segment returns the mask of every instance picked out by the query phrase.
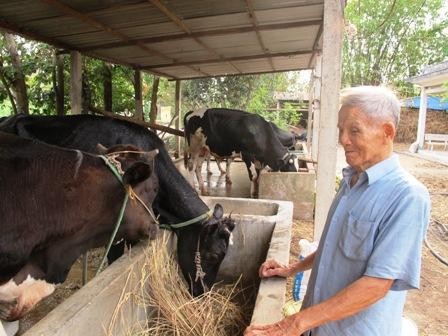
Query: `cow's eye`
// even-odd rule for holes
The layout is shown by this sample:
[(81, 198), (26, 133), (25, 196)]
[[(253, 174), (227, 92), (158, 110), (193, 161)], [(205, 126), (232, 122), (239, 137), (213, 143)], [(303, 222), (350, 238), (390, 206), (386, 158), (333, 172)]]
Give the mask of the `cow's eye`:
[(218, 262), (219, 260), (219, 255), (215, 253), (207, 253), (206, 256), (207, 261), (212, 262)]

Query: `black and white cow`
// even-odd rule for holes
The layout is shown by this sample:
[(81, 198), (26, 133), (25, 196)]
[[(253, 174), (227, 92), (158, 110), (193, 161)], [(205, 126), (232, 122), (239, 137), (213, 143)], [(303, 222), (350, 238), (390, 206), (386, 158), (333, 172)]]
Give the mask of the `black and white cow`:
[(295, 134), (293, 133), (280, 128), (275, 123), (271, 122), (269, 122), (274, 132), (278, 138), (282, 145), (289, 149), (293, 150), (295, 149), (295, 145), (298, 140), (299, 137)]
[[(153, 170), (156, 150), (146, 153), (134, 146), (124, 145), (115, 146), (109, 149), (107, 153), (113, 153), (115, 162), (119, 162), (123, 175), (119, 178), (101, 157), (76, 150), (70, 150), (19, 137), (11, 134), (0, 132), (0, 188), (1, 192), (0, 209), (0, 319), (10, 321), (18, 320), (39, 301), (53, 292), (55, 285), (63, 282), (66, 278), (71, 266), (80, 255), (88, 249), (103, 246), (110, 240), (127, 193), (135, 193), (142, 202), (129, 198), (125, 205), (124, 217), (115, 237), (116, 241), (122, 239), (138, 240), (147, 237), (154, 238), (158, 230), (156, 219), (149, 209), (158, 191), (158, 179)], [(130, 150), (140, 153), (124, 154), (118, 152)]]
[(199, 111), (187, 113), (184, 118), (185, 135), (187, 140), (190, 159), (188, 166), (192, 181), (195, 173), (201, 187), (202, 178), (200, 173), (201, 155), (204, 151), (217, 154), (222, 157), (228, 157), (235, 153), (242, 153), (243, 158), (248, 166), (249, 177), (253, 183), (258, 183), (258, 172), (257, 165), (268, 166), (274, 171), (297, 171), (292, 157), (279, 140), (270, 124), (265, 119), (258, 115), (239, 110), (219, 108), (213, 108)]
[[(10, 132), (26, 138), (36, 139), (59, 146), (91, 152), (97, 152), (97, 142), (107, 147), (123, 143), (133, 144), (146, 151), (158, 149), (155, 168), (159, 181), (159, 190), (153, 204), (154, 212), (160, 216), (159, 221), (164, 224), (173, 225), (192, 220), (192, 224), (182, 228), (174, 229), (178, 239), (177, 247), (179, 264), (191, 291), (195, 296), (204, 292), (203, 283), (210, 288), (215, 280), (217, 271), (227, 251), (230, 235), (236, 222), (223, 216), (223, 208), (218, 204), (212, 213), (195, 191), (175, 167), (164, 146), (163, 141), (158, 138), (156, 134), (146, 128), (131, 122), (106, 117), (87, 115), (55, 116), (31, 116), (17, 115), (4, 120), (0, 125), (0, 130)], [(205, 273), (203, 282), (196, 278), (197, 267), (194, 263), (196, 247), (200, 246), (200, 252), (202, 268)], [(118, 255), (121, 255), (124, 248), (123, 242)]]

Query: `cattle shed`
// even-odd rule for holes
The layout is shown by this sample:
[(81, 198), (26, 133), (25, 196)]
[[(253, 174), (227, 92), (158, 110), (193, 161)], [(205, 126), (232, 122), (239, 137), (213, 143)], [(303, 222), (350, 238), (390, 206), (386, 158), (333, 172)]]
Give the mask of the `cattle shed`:
[[(91, 56), (112, 63), (124, 65), (134, 69), (136, 82), (141, 83), (140, 73), (144, 71), (176, 81), (176, 111), (179, 115), (181, 80), (209, 77), (256, 74), (313, 69), (313, 83), (310, 96), (311, 152), (312, 157), (319, 162), (317, 172), (317, 191), (315, 215), (315, 237), (319, 237), (334, 193), (337, 136), (336, 128), (341, 66), (341, 48), (344, 23), (343, 15), (345, 0), (222, 0), (200, 1), (176, 0), (101, 0), (97, 1), (77, 0), (43, 0), (37, 1), (14, 0), (0, 2), (0, 27), (28, 38), (50, 44), (71, 55), (71, 113), (76, 114), (81, 112), (81, 99), (82, 55)], [(136, 113), (142, 112), (141, 85), (135, 85)], [(180, 128), (179, 117), (176, 122), (176, 129)]]
[[(423, 69), (421, 74), (417, 76), (408, 79), (409, 82), (415, 84), (421, 88), (419, 103), (419, 114), (417, 130), (417, 134), (415, 142), (411, 144), (409, 151), (413, 153), (417, 153), (421, 156), (431, 159), (435, 159), (441, 162), (448, 163), (448, 156), (446, 152), (448, 148), (448, 134), (445, 132), (441, 134), (436, 134), (426, 133), (427, 107), (431, 108), (430, 101), (430, 94), (441, 94), (447, 90), (443, 85), (448, 81), (448, 60), (445, 61), (437, 64), (433, 64), (428, 66)], [(434, 145), (436, 149), (443, 149), (440, 151), (434, 151)], [(429, 150), (425, 149), (425, 144), (426, 144)], [(441, 113), (447, 113), (443, 111), (443, 106)]]

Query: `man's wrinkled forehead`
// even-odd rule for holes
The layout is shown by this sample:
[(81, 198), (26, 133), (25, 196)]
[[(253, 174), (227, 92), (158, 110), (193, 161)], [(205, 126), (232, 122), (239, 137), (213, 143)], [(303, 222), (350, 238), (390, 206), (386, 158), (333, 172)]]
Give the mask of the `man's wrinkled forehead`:
[(342, 106), (339, 111), (338, 116), (338, 125), (337, 123), (338, 128), (345, 126), (349, 123), (353, 125), (353, 124), (357, 124), (361, 125), (368, 121), (368, 118), (366, 114), (362, 112), (359, 108), (352, 107)]

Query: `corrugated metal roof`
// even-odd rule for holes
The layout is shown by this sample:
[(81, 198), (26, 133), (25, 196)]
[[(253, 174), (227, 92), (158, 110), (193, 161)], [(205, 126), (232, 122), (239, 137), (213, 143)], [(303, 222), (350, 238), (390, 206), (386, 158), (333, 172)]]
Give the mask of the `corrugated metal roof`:
[(102, 0), (98, 1), (84, 0), (54, 0), (28, 1), (0, 0), (0, 27), (31, 38), (52, 44), (62, 49), (78, 50), (87, 55), (151, 72), (174, 79), (187, 79), (203, 77), (306, 69), (314, 66), (313, 55), (320, 49), (323, 17), (323, 0), (220, 0), (198, 1), (176, 0)]

